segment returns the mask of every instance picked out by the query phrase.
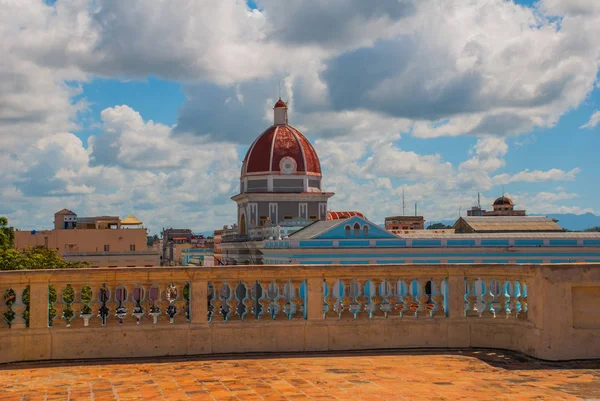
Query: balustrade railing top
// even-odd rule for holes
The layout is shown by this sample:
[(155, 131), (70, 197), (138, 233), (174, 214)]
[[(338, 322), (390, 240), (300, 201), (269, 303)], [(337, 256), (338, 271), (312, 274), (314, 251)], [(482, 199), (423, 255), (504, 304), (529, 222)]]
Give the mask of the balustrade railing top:
[[(580, 353), (572, 353), (572, 347), (556, 350), (557, 338), (598, 347), (593, 353), (600, 355), (600, 341), (595, 342), (590, 330), (597, 329), (600, 339), (600, 317), (592, 306), (600, 299), (600, 264), (528, 265), (485, 265), (281, 265), (206, 267), (184, 267), (97, 268), (0, 272), (0, 331), (4, 337), (0, 345), (0, 361), (79, 357), (68, 343), (74, 339), (85, 345), (85, 357), (121, 355), (93, 342), (98, 338), (126, 340), (130, 355), (178, 355), (211, 352), (237, 352), (275, 350), (310, 350), (378, 348), (412, 346), (495, 346), (518, 350), (537, 356), (573, 358), (588, 355), (584, 345)], [(552, 313), (561, 304), (560, 314)]]

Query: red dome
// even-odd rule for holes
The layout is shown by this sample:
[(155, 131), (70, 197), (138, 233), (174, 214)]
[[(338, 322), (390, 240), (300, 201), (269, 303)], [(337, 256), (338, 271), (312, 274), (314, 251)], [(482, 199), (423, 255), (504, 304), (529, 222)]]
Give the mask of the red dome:
[[(248, 174), (252, 175), (271, 174), (285, 174), (281, 169), (282, 160), (286, 157), (286, 161), (292, 159), (295, 164), (286, 174), (292, 174), (304, 175), (304, 174), (321, 176), (321, 170), (320, 163), (315, 150), (306, 137), (292, 126), (286, 125), (273, 125), (261, 134), (254, 142), (248, 151), (243, 162), (242, 175)], [(285, 164), (289, 169), (289, 164)]]
[(280, 98), (279, 99), (274, 106), (274, 108), (287, 108), (287, 106), (285, 102)]
[(360, 212), (356, 211), (328, 211), (327, 214), (327, 220), (335, 220), (349, 218), (354, 216), (358, 216), (364, 218), (365, 218), (364, 214)]

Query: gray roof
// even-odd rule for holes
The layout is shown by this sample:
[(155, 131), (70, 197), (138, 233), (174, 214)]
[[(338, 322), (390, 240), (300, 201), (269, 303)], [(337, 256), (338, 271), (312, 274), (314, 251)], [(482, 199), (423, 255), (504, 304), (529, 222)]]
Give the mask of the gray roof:
[(330, 220), (321, 221), (317, 221), (295, 232), (289, 236), (289, 238), (298, 239), (311, 239), (336, 226), (348, 220), (349, 218), (344, 219)]
[(455, 229), (461, 219), (474, 230), (482, 232), (489, 231), (502, 231), (506, 232), (511, 231), (521, 232), (532, 231), (537, 231), (541, 232), (548, 231), (562, 231), (562, 228), (549, 218), (542, 216), (470, 216), (466, 217), (461, 217), (455, 224)]

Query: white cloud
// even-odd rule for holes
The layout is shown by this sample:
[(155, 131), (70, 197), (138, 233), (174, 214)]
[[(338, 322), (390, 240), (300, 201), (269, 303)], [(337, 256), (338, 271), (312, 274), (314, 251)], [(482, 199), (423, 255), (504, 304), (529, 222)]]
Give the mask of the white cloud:
[(581, 126), (580, 128), (585, 129), (583, 128), (588, 128), (590, 129), (596, 127), (600, 121), (600, 110), (596, 110), (590, 117), (590, 118), (587, 123)]
[(579, 168), (575, 168), (569, 171), (565, 171), (554, 168), (546, 171), (536, 170), (531, 171), (527, 169), (512, 175), (510, 174), (500, 174), (493, 177), (494, 181), (499, 184), (506, 184), (514, 182), (536, 182), (557, 181), (574, 180), (577, 174), (581, 171)]
[[(578, 106), (595, 87), (600, 57), (600, 10), (595, 2), (580, 0), (541, 0), (536, 10), (502, 0), (366, 2), (288, 0), (284, 3), (262, 0), (261, 11), (249, 11), (244, 1), (150, 0), (119, 1), (59, 0), (52, 7), (39, 0), (7, 0), (0, 5), (0, 126), (0, 160), (4, 184), (0, 204), (18, 222), (48, 221), (53, 211), (67, 206), (94, 214), (135, 212), (154, 229), (171, 224), (210, 229), (233, 220), (234, 206), (228, 198), (236, 191), (240, 155), (236, 144), (247, 144), (268, 125), (279, 80), (291, 108), (291, 122), (312, 138), (324, 164), (326, 188), (337, 192), (332, 205), (366, 211), (367, 215), (379, 220), (386, 214), (399, 213), (401, 191), (432, 219), (457, 215), (458, 208), (472, 203), (478, 191), (488, 191), (501, 182), (536, 182), (575, 179), (579, 170), (526, 170), (516, 174), (496, 174), (506, 163), (508, 148), (505, 137), (552, 125), (566, 112)], [(182, 81), (186, 100), (178, 115), (176, 128), (154, 122), (125, 105), (109, 107), (101, 113), (100, 134), (91, 137), (86, 147), (75, 135), (78, 113), (87, 109), (80, 85), (99, 76), (126, 79), (154, 76)], [(427, 137), (477, 135), (478, 139), (466, 160), (447, 162), (442, 151), (418, 152), (403, 143), (401, 136)], [(537, 201), (541, 209), (571, 199)], [(584, 127), (598, 124), (593, 115)]]

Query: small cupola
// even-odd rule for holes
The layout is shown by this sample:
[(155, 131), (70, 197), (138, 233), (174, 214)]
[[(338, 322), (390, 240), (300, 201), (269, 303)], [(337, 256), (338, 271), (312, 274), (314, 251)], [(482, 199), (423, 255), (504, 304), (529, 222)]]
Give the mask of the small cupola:
[(274, 106), (274, 125), (288, 125), (287, 110), (288, 108), (285, 102), (280, 98), (279, 99)]

